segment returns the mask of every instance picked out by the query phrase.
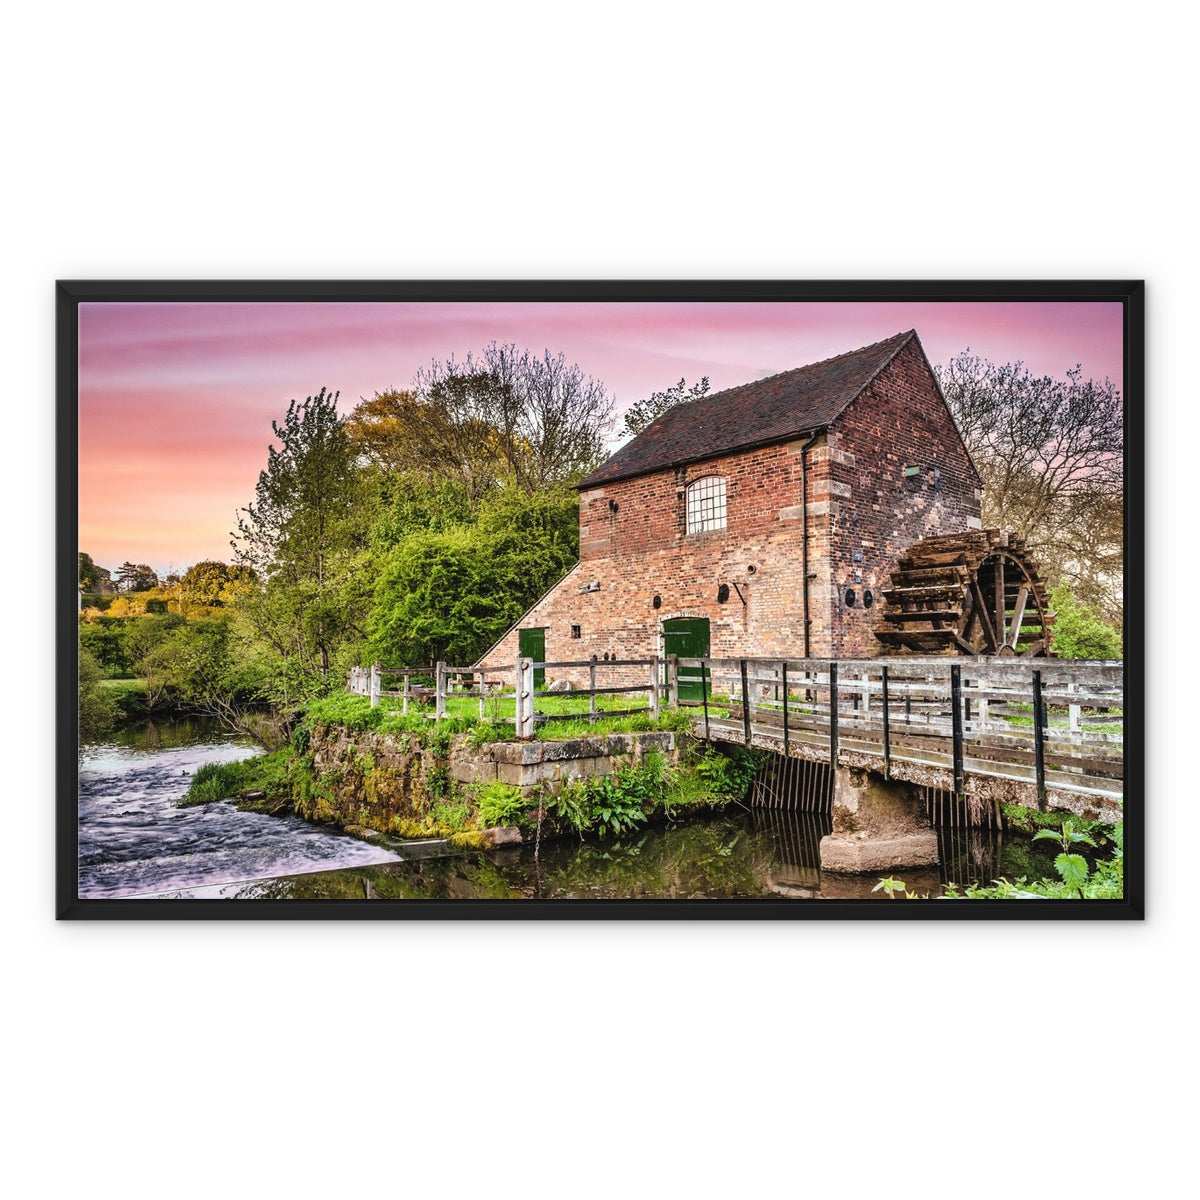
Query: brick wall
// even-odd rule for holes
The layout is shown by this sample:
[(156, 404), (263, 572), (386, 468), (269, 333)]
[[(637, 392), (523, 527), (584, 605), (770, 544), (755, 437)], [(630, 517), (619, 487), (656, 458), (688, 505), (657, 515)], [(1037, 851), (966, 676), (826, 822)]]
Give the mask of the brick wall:
[[(890, 572), (902, 550), (927, 536), (980, 527), (980, 483), (938, 390), (920, 345), (911, 341), (869, 387), (837, 418), (830, 432), (829, 462), (830, 504), (827, 523), (822, 525), (817, 536), (827, 573), (820, 580), (824, 624), (821, 631), (831, 657), (874, 657), (879, 650), (872, 630), (883, 602), (880, 592), (889, 585)], [(871, 590), (880, 608), (863, 607), (863, 590)], [(855, 591), (855, 605), (845, 602), (848, 588)], [(904, 467), (918, 467), (917, 475), (905, 476)]]
[[(580, 496), (581, 565), (520, 621), (521, 627), (545, 627), (548, 661), (648, 657), (662, 654), (662, 621), (676, 617), (707, 617), (713, 657), (802, 655), (804, 642), (801, 552), (801, 440), (658, 472), (585, 491)], [(978, 483), (919, 346), (909, 343), (880, 376), (808, 449), (808, 489), (811, 650), (814, 657), (872, 657), (877, 653), (871, 627), (878, 610), (862, 608), (863, 589), (879, 593), (900, 550), (928, 534), (979, 526)], [(724, 531), (686, 534), (686, 485), (710, 473), (726, 479), (727, 522)], [(511, 663), (518, 657), (515, 629), (486, 655), (484, 662)], [(905, 478), (903, 468), (920, 466), (917, 477)], [(854, 588), (856, 605), (846, 605), (846, 589)], [(721, 584), (729, 588), (727, 602), (717, 601)], [(547, 681), (572, 673), (550, 669)], [(575, 672), (571, 683), (586, 683), (586, 673)]]

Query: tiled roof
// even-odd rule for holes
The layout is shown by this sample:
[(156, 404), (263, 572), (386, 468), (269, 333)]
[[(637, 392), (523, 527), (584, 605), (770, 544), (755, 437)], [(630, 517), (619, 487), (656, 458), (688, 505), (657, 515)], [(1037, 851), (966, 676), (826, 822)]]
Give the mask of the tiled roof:
[(843, 410), (916, 334), (911, 330), (877, 343), (829, 359), (746, 384), (668, 409), (638, 436), (616, 452), (579, 485), (584, 489), (682, 464), (776, 442), (826, 427)]

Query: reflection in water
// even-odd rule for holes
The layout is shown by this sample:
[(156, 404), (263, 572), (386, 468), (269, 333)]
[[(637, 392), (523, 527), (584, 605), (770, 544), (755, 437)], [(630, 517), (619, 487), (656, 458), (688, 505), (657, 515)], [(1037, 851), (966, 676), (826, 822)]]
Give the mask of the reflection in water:
[[(201, 763), (233, 760), (255, 752), (252, 745), (221, 734), (210, 721), (148, 723), (105, 744), (84, 747), (80, 756), (79, 811), (81, 897), (152, 896), (162, 898), (317, 899), (584, 899), (885, 898), (872, 890), (879, 878), (821, 874), (818, 864), (820, 839), (830, 831), (830, 818), (822, 813), (778, 807), (740, 808), (683, 824), (655, 826), (618, 839), (543, 842), (537, 860), (530, 845), (466, 856), (400, 861), (399, 855), (293, 818), (242, 813), (226, 802), (181, 810), (175, 803)], [(943, 881), (990, 883), (997, 878), (1053, 876), (1054, 843), (1001, 836), (997, 829), (939, 829), (942, 871), (896, 871), (915, 890), (936, 895)], [(804, 778), (785, 780), (790, 795), (809, 786)], [(813, 776), (813, 793), (823, 799), (823, 780)]]
[[(529, 846), (504, 848), (487, 854), (425, 859), (170, 892), (167, 897), (262, 899), (385, 899), (396, 900), (613, 899), (856, 898), (885, 899), (883, 892), (872, 892), (878, 877), (821, 874), (818, 868), (820, 839), (830, 830), (829, 818), (818, 814), (755, 809), (739, 810), (686, 824), (649, 827), (624, 838), (584, 842), (569, 840), (542, 843), (538, 861)], [(957, 856), (943, 868), (897, 872), (915, 890), (936, 895), (945, 880), (989, 882), (998, 876), (1052, 872), (1053, 852), (1015, 838), (1003, 845), (997, 833), (985, 829), (963, 846), (965, 855), (976, 854), (969, 876), (952, 840), (945, 845)]]

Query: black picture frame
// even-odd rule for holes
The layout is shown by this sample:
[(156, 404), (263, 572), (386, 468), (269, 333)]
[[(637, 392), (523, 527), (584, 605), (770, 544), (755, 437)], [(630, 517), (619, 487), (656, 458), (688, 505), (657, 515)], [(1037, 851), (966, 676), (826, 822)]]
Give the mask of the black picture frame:
[(56, 283), (57, 452), (56, 577), (56, 916), (73, 920), (522, 919), (649, 920), (699, 919), (1050, 920), (1142, 919), (1145, 915), (1145, 639), (1140, 623), (1126, 619), (1125, 646), (1125, 897), (1121, 900), (1062, 900), (901, 903), (866, 900), (828, 900), (810, 903), (771, 898), (740, 900), (435, 900), (407, 901), (143, 899), (81, 898), (78, 894), (78, 748), (77, 677), (79, 306), (84, 303), (263, 302), (463, 301), (824, 302), (1117, 302), (1123, 305), (1125, 450), (1125, 611), (1141, 611), (1144, 599), (1145, 407), (1145, 282), (1092, 280), (991, 281), (916, 280), (904, 281), (449, 281), (175, 281), (66, 280)]

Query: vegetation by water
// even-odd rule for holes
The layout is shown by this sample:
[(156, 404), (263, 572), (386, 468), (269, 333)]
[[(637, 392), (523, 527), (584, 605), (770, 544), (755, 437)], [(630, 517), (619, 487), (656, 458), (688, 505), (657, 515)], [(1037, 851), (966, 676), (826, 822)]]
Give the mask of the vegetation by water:
[[(1031, 835), (1031, 841), (1057, 841), (1062, 849), (1052, 862), (1059, 879), (1020, 874), (1011, 879), (1004, 875), (987, 884), (950, 881), (943, 887), (942, 899), (1121, 899), (1124, 895), (1124, 849), (1123, 824), (1106, 825), (1096, 822), (1081, 822), (1071, 818), (1054, 818), (1057, 828), (1049, 827), (1049, 815), (1033, 813), (1034, 820), (1021, 820), (1020, 826)], [(885, 894), (888, 898), (929, 899), (931, 894), (908, 886), (904, 880), (891, 876), (878, 880), (873, 890)], [(1095, 849), (1099, 844), (1109, 846), (1112, 856), (1091, 863), (1080, 851), (1085, 845)]]

